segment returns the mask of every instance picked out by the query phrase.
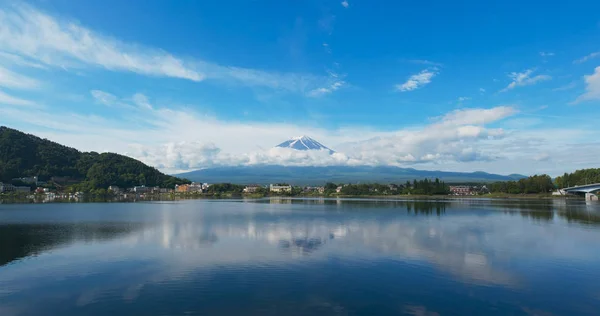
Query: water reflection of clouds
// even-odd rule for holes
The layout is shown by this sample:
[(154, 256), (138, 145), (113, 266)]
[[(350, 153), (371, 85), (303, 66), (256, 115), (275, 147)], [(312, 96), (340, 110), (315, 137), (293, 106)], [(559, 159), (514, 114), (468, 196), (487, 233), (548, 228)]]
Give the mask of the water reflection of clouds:
[[(514, 262), (544, 260), (600, 261), (599, 254), (589, 249), (600, 237), (599, 231), (565, 225), (565, 217), (553, 217), (554, 223), (545, 224), (533, 221), (501, 212), (457, 213), (447, 212), (445, 216), (439, 218), (435, 207), (422, 204), (408, 206), (399, 202), (390, 207), (383, 204), (361, 211), (332, 211), (326, 207), (320, 210), (306, 209), (304, 205), (271, 205), (266, 211), (254, 203), (223, 203), (224, 208), (202, 205), (202, 211), (181, 213), (167, 205), (161, 205), (158, 213), (152, 215), (152, 220), (125, 233), (121, 232), (97, 240), (75, 234), (65, 239), (80, 241), (49, 253), (44, 253), (36, 260), (27, 260), (0, 270), (0, 284), (5, 290), (0, 296), (31, 290), (44, 284), (32, 280), (46, 280), (48, 287), (56, 278), (64, 280), (74, 277), (106, 276), (106, 281), (94, 281), (94, 287), (79, 285), (81, 292), (76, 302), (82, 306), (95, 302), (108, 292), (120, 292), (124, 300), (135, 299), (145, 285), (161, 283), (193, 277), (196, 282), (202, 282), (200, 275), (209, 277), (212, 269), (240, 269), (267, 266), (283, 269), (291, 264), (309, 264), (334, 257), (354, 262), (370, 262), (380, 260), (390, 260), (434, 267), (463, 282), (484, 285), (520, 286), (524, 276), (514, 268)], [(435, 313), (413, 307), (415, 313)], [(70, 292), (78, 288), (68, 288), (61, 291)], [(434, 216), (414, 216), (420, 214)]]
[(246, 264), (251, 261), (276, 262), (294, 260), (298, 256), (287, 257), (280, 252), (274, 251), (275, 247), (308, 256), (310, 260), (318, 260), (332, 256), (348, 257), (357, 256), (375, 260), (386, 258), (415, 261), (432, 264), (469, 282), (511, 285), (517, 284), (517, 276), (509, 272), (505, 265), (515, 258), (522, 260), (536, 260), (542, 257), (580, 259), (597, 258), (596, 254), (589, 255), (587, 249), (578, 246), (579, 241), (596, 239), (598, 234), (587, 231), (574, 232), (563, 226), (552, 227), (532, 225), (517, 218), (462, 215), (449, 216), (439, 220), (392, 215), (381, 219), (377, 213), (372, 216), (347, 218), (343, 215), (329, 216), (323, 213), (322, 216), (266, 217), (236, 220), (220, 221), (219, 217), (205, 219), (202, 225), (175, 222), (145, 230), (140, 234), (133, 234), (127, 238), (132, 242), (159, 246), (172, 250), (197, 250), (193, 252), (180, 253), (175, 259), (170, 255), (166, 259), (171, 263), (179, 261), (192, 263), (196, 266), (209, 266), (215, 264)]

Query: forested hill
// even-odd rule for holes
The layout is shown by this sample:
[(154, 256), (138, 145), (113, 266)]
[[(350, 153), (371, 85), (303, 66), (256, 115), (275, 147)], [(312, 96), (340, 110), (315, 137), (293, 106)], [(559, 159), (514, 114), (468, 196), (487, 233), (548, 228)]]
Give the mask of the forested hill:
[(9, 182), (15, 178), (33, 176), (38, 176), (40, 180), (48, 181), (53, 177), (66, 177), (81, 182), (80, 187), (85, 190), (101, 188), (106, 188), (111, 185), (122, 187), (130, 187), (138, 185), (172, 187), (176, 184), (189, 183), (189, 181), (166, 175), (154, 168), (146, 165), (139, 161), (122, 155), (111, 153), (81, 152), (75, 149), (10, 128), (0, 126), (0, 181)]
[(566, 173), (562, 176), (556, 177), (555, 181), (558, 187), (563, 188), (575, 186), (579, 185), (583, 185), (596, 183), (600, 183), (600, 168), (593, 168), (589, 169), (584, 169), (578, 170), (573, 173)]

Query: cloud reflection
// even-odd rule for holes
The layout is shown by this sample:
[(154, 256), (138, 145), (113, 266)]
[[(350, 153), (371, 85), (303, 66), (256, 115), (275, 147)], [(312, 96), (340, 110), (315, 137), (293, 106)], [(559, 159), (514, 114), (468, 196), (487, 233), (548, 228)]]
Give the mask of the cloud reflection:
[[(515, 265), (543, 260), (551, 262), (562, 260), (600, 262), (599, 254), (590, 251), (590, 247), (600, 236), (600, 232), (568, 224), (578, 218), (589, 222), (595, 213), (548, 203), (522, 205), (510, 202), (439, 202), (314, 200), (309, 202), (292, 200), (287, 204), (267, 204), (251, 202), (187, 202), (179, 204), (147, 204), (143, 214), (146, 218), (143, 224), (107, 224), (108, 229), (87, 224), (68, 230), (48, 230), (62, 238), (41, 238), (59, 241), (53, 249), (51, 245), (44, 247), (37, 260), (20, 260), (0, 270), (0, 298), (17, 293), (27, 293), (37, 288), (51, 287), (55, 279), (94, 278), (91, 284), (79, 284), (36, 295), (38, 300), (77, 293), (76, 305), (85, 306), (99, 301), (109, 293), (118, 293), (126, 301), (135, 301), (148, 286), (168, 284), (193, 279), (195, 283), (205, 282), (217, 271), (245, 271), (265, 269), (273, 273), (319, 265), (334, 259), (360, 269), (377, 262), (392, 264), (401, 271), (415, 271), (409, 269), (433, 269), (451, 280), (468, 284), (509, 287), (522, 287), (526, 276)], [(433, 316), (437, 313), (414, 304), (403, 312)], [(85, 225), (98, 228), (92, 233), (83, 233)]]

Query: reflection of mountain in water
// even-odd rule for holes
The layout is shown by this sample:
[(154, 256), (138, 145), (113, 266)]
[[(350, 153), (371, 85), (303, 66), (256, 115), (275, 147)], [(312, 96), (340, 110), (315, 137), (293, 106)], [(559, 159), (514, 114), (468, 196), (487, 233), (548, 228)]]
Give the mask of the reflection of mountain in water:
[[(0, 239), (3, 243), (0, 252), (0, 264), (79, 241), (88, 242), (117, 239), (138, 253), (117, 253), (113, 256), (153, 256), (169, 265), (184, 265), (173, 268), (187, 271), (201, 267), (261, 263), (287, 263), (299, 254), (306, 255), (306, 260), (326, 260), (333, 257), (353, 259), (362, 256), (369, 260), (387, 260), (425, 262), (462, 279), (481, 284), (496, 284), (513, 285), (519, 282), (507, 267), (512, 260), (551, 256), (555, 258), (576, 258), (583, 253), (572, 244), (584, 244), (596, 236), (586, 230), (574, 236), (568, 225), (541, 225), (548, 220), (565, 220), (594, 224), (600, 223), (598, 212), (585, 212), (585, 206), (555, 204), (551, 202), (513, 203), (506, 201), (449, 201), (351, 200), (325, 199), (303, 200), (287, 199), (290, 204), (271, 204), (271, 199), (254, 202), (222, 202), (195, 201), (182, 203), (134, 205), (119, 204), (111, 205), (112, 214), (106, 220), (137, 219), (147, 215), (144, 223), (129, 224), (109, 222), (94, 224), (0, 225)], [(71, 212), (61, 213), (61, 218), (69, 218), (81, 209), (75, 209)], [(551, 232), (553, 238), (539, 237)], [(525, 217), (540, 222), (533, 225)]]
[(75, 242), (94, 242), (115, 239), (131, 233), (143, 227), (129, 223), (114, 224), (116, 223), (81, 223), (79, 224), (24, 224), (0, 225), (0, 239), (2, 242), (2, 248), (0, 252), (0, 265), (4, 265), (18, 259), (30, 256), (35, 256), (42, 252), (60, 247)]
[[(280, 247), (283, 249), (289, 250), (303, 254), (309, 254), (317, 250), (326, 243), (326, 240), (319, 238), (295, 238), (291, 240), (281, 240), (279, 243)], [(330, 237), (333, 238), (333, 235)]]

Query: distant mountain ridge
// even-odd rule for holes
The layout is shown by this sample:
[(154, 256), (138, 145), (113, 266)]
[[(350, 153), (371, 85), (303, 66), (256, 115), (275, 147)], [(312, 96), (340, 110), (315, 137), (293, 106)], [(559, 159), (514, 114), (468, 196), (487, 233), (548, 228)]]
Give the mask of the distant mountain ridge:
[[(167, 175), (130, 157), (112, 153), (81, 152), (69, 147), (6, 127), (0, 125), (0, 181), (9, 182), (14, 178), (30, 176), (38, 176), (44, 180), (54, 177), (68, 177), (82, 182), (83, 187), (90, 189), (106, 188), (110, 185), (125, 187), (144, 184), (150, 186), (172, 187), (176, 184), (187, 183), (187, 180)], [(428, 178), (439, 178), (447, 183), (458, 182), (483, 182), (517, 180), (526, 177), (521, 175), (500, 175), (483, 172), (464, 173), (460, 172), (429, 171), (389, 166), (308, 166), (257, 165), (243, 166), (217, 167), (182, 173), (176, 176), (199, 182), (248, 184), (252, 183), (263, 184), (286, 182), (297, 185), (321, 185), (327, 182), (346, 183), (401, 183), (408, 180)], [(301, 150), (332, 150), (308, 137), (299, 137), (283, 143), (283, 147)]]
[(504, 175), (492, 174), (480, 171), (471, 173), (417, 170), (412, 168), (403, 168), (391, 166), (295, 166), (266, 165), (253, 165), (249, 166), (241, 166), (219, 167), (210, 168), (178, 174), (176, 176), (186, 178), (190, 180), (213, 183), (228, 182), (243, 184), (255, 183), (260, 184), (279, 183), (283, 182), (298, 185), (322, 185), (327, 182), (342, 183), (401, 183), (415, 179), (438, 178), (448, 183), (457, 182), (487, 182), (516, 180), (527, 177), (522, 175)]
[[(264, 165), (251, 165), (247, 166), (226, 166), (209, 168), (183, 173), (176, 175), (194, 181), (215, 183), (228, 182), (240, 184), (248, 184), (253, 183), (260, 184), (279, 183), (283, 182), (298, 185), (321, 185), (327, 182), (344, 183), (372, 182), (383, 183), (400, 183), (416, 179), (433, 178), (438, 178), (447, 182), (484, 182), (518, 180), (527, 176), (515, 174), (505, 176), (478, 171), (469, 173), (419, 170), (411, 168), (403, 168), (390, 166), (300, 166)], [(322, 150), (328, 150), (332, 155), (334, 151), (317, 141), (307, 136), (299, 136), (290, 139), (274, 147), (277, 148), (288, 148), (301, 151)]]

